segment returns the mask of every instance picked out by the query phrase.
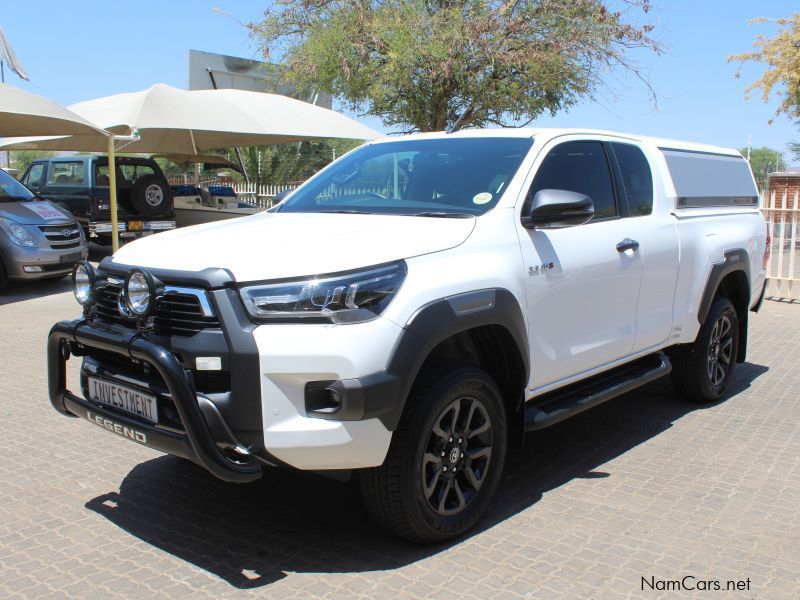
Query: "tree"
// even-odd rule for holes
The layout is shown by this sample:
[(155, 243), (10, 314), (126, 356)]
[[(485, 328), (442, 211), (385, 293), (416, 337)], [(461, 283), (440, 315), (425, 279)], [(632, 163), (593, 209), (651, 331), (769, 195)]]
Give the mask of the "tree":
[[(778, 32), (772, 39), (758, 34), (754, 43), (755, 51), (730, 56), (727, 61), (741, 63), (736, 75), (740, 77), (741, 65), (749, 62), (764, 63), (769, 66), (759, 79), (746, 88), (745, 93), (746, 98), (753, 91), (760, 89), (763, 102), (769, 102), (774, 92), (781, 98), (775, 115), (784, 114), (791, 118), (800, 117), (800, 13), (796, 13), (788, 18), (774, 19), (762, 18), (754, 19), (749, 23), (775, 23), (778, 27)], [(800, 143), (792, 141), (788, 146), (795, 159), (800, 159)]]
[(460, 120), (459, 126), (508, 125), (571, 107), (583, 96), (591, 96), (600, 88), (603, 73), (620, 68), (648, 82), (629, 55), (630, 48), (660, 49), (650, 35), (652, 25), (633, 23), (637, 15), (649, 12), (650, 0), (621, 0), (622, 11), (610, 11), (605, 0), (343, 0), (281, 0), (266, 11), (262, 21), (247, 25), (268, 59), (282, 63), (281, 77), (305, 93), (313, 89), (326, 91), (345, 101), (349, 108), (380, 117), (386, 125), (409, 131), (443, 130)]
[(37, 150), (14, 150), (9, 153), (10, 155), (11, 167), (18, 170), (21, 176), (27, 168), (33, 161), (54, 156), (53, 152)]
[[(242, 148), (242, 155), (245, 169), (253, 183), (268, 183), (274, 185), (282, 185), (307, 179), (338, 157), (361, 144), (360, 141), (337, 139), (325, 139), (277, 145)], [(232, 151), (228, 153), (233, 157)]]
[[(759, 18), (752, 20), (750, 24), (769, 22), (778, 25), (778, 32), (772, 39), (758, 34), (753, 44), (755, 51), (729, 56), (728, 61), (742, 64), (749, 62), (764, 63), (769, 66), (759, 79), (745, 89), (746, 96), (756, 89), (761, 89), (763, 102), (768, 102), (775, 91), (781, 99), (775, 114), (785, 114), (790, 117), (800, 117), (800, 13), (795, 13), (791, 17), (778, 19)], [(739, 70), (736, 77), (741, 76)]]
[[(768, 173), (784, 170), (786, 167), (783, 154), (776, 150), (766, 147), (750, 149), (750, 163), (751, 169), (756, 179), (760, 181), (766, 180)], [(739, 150), (746, 157), (747, 155), (747, 147)]]

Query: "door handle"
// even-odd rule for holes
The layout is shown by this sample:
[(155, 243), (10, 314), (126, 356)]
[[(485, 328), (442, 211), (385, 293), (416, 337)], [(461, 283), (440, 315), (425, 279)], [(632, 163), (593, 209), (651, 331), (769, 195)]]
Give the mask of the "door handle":
[(630, 250), (636, 251), (639, 247), (639, 242), (630, 238), (625, 238), (616, 245), (617, 251), (621, 253)]

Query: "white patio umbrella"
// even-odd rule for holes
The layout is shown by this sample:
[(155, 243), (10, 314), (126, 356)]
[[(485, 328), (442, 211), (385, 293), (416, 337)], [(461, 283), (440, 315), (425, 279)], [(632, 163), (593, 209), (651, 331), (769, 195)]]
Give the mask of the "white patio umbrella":
[[(115, 136), (68, 109), (46, 98), (0, 82), (0, 137), (28, 135), (67, 135), (75, 144), (96, 146), (109, 153), (113, 160)], [(113, 237), (116, 251), (117, 244), (116, 235), (116, 188), (113, 167), (110, 172), (111, 187), (110, 192), (110, 203), (112, 207), (112, 226), (115, 233)]]
[(60, 135), (79, 136), (105, 147), (109, 134), (79, 115), (51, 100), (4, 83), (0, 83), (0, 137), (17, 136), (49, 136)]
[[(232, 147), (272, 144), (323, 138), (357, 139), (366, 140), (381, 137), (380, 133), (340, 113), (281, 95), (230, 89), (185, 91), (163, 84), (156, 84), (147, 90), (104, 97), (71, 105), (70, 109), (93, 124), (118, 136), (135, 137), (123, 147), (127, 153), (199, 154), (207, 150)], [(42, 137), (12, 138), (0, 142), (0, 149), (34, 149), (109, 152), (109, 161), (113, 164), (115, 148), (90, 137), (73, 135), (65, 137)], [(112, 245), (117, 249), (116, 202), (112, 200)], [(115, 170), (110, 167), (109, 174), (112, 178)]]
[[(104, 97), (71, 105), (70, 109), (99, 127), (118, 135), (138, 135), (140, 139), (125, 145), (125, 152), (139, 153), (199, 154), (207, 150), (231, 147), (273, 144), (324, 138), (358, 139), (365, 140), (381, 137), (380, 133), (340, 113), (281, 95), (230, 89), (185, 91), (163, 84), (156, 84), (147, 90)], [(25, 149), (105, 151), (105, 145), (94, 139), (66, 137), (11, 139), (1, 141), (0, 149)]]

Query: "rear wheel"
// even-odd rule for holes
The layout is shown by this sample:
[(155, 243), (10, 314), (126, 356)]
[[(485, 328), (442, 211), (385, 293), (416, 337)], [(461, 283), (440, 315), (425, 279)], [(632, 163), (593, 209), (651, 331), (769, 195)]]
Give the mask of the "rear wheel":
[(0, 260), (0, 290), (5, 289), (8, 284), (8, 280), (7, 273), (2, 260)]
[(672, 358), (673, 363), (672, 378), (673, 386), (681, 396), (691, 401), (705, 403), (717, 401), (723, 396), (735, 366), (738, 347), (738, 320), (736, 311), (729, 299), (719, 296), (714, 302), (695, 342), (674, 352)]
[(500, 481), (506, 453), (506, 421), (501, 395), (494, 381), (481, 369), (470, 367), (432, 373), (417, 384), (412, 392), (384, 463), (381, 467), (363, 471), (359, 479), (364, 502), (372, 517), (381, 524), (404, 538), (420, 542), (435, 542), (453, 538), (463, 534), (475, 525), (487, 508)]

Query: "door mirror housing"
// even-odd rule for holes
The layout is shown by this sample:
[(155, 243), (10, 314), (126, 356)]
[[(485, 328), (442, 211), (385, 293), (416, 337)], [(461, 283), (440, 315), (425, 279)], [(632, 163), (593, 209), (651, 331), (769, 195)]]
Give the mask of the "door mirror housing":
[(594, 216), (594, 207), (592, 199), (584, 194), (572, 191), (555, 189), (542, 189), (535, 194), (532, 200), (526, 203), (521, 219), (522, 225), (527, 228), (560, 228), (584, 224)]
[(295, 190), (292, 188), (286, 188), (274, 195), (273, 202), (276, 204), (283, 200), (290, 193)]

